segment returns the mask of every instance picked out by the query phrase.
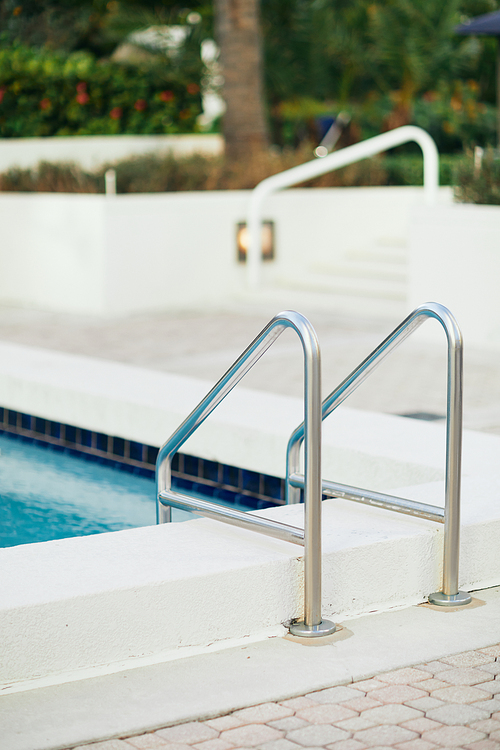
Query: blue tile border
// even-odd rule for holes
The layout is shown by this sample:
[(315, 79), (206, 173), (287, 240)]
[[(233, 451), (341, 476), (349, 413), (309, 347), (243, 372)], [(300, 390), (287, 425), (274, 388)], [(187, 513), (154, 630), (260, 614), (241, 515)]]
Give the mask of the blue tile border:
[[(72, 455), (151, 478), (155, 477), (155, 464), (159, 448), (149, 445), (97, 432), (0, 407), (0, 433)], [(186, 454), (178, 453), (174, 458), (172, 466), (173, 487), (182, 490), (196, 492), (243, 507), (258, 509), (284, 504), (285, 484), (283, 479)]]

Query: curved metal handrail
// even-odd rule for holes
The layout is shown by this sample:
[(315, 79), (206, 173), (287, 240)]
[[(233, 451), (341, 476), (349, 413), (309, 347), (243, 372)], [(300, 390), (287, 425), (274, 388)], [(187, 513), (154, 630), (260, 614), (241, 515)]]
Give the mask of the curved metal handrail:
[[(323, 491), (333, 496), (346, 498), (433, 520), (444, 522), (443, 591), (429, 596), (431, 603), (450, 606), (469, 603), (471, 599), (467, 593), (458, 590), (460, 518), (462, 424), (463, 356), (462, 336), (455, 318), (446, 307), (437, 303), (427, 303), (416, 308), (322, 403), (322, 420), (330, 414), (376, 369), (386, 357), (417, 329), (427, 318), (434, 318), (440, 322), (446, 333), (448, 344), (447, 400), (446, 458), (445, 504), (444, 514), (441, 508), (342, 485), (336, 485), (332, 482), (323, 482)], [(286, 490), (288, 503), (300, 502), (302, 482), (299, 472), (300, 450), (304, 434), (303, 422), (292, 433), (287, 448), (287, 473)]]
[[(171, 506), (188, 510), (235, 525), (259, 531), (269, 535), (304, 545), (304, 621), (291, 626), (292, 633), (308, 636), (321, 636), (335, 632), (335, 625), (321, 617), (321, 387), (320, 352), (317, 336), (310, 322), (302, 315), (293, 311), (284, 311), (275, 316), (160, 449), (156, 465), (157, 487), (157, 521), (162, 524), (171, 520)], [(304, 530), (254, 515), (222, 507), (214, 503), (199, 500), (174, 492), (171, 488), (171, 464), (174, 455), (274, 342), (287, 327), (297, 332), (302, 345), (304, 357), (304, 428), (302, 438), (305, 442), (305, 470), (304, 477), (305, 509)]]
[(315, 159), (265, 179), (253, 189), (250, 199), (247, 216), (248, 236), (247, 265), (247, 282), (250, 289), (256, 289), (260, 283), (262, 207), (265, 199), (275, 192), (332, 171), (347, 165), (375, 155), (386, 150), (411, 141), (416, 142), (422, 149), (424, 161), (424, 196), (426, 203), (431, 204), (436, 202), (439, 183), (439, 154), (433, 138), (424, 130), (415, 126), (403, 126), (332, 153), (320, 159)]

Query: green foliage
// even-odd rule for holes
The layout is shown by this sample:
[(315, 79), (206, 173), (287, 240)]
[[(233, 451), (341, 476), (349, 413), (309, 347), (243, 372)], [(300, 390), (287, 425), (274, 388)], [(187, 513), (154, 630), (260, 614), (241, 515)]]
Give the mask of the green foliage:
[(455, 170), (455, 199), (460, 202), (482, 204), (500, 205), (500, 157), (494, 149), (488, 148), (480, 161), (475, 160), (473, 152), (470, 152), (460, 160)]
[(185, 133), (196, 131), (196, 117), (201, 113), (200, 80), (200, 66), (181, 67), (168, 66), (165, 60), (139, 68), (98, 60), (89, 52), (74, 52), (69, 55), (44, 49), (29, 48), (21, 44), (8, 48), (0, 48), (0, 133), (4, 137), (48, 136), (57, 135)]

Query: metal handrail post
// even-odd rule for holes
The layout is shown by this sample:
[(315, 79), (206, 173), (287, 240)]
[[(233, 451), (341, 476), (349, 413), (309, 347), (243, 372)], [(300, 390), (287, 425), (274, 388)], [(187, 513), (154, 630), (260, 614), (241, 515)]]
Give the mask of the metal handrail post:
[(248, 237), (247, 262), (247, 284), (250, 289), (258, 289), (260, 282), (262, 241), (261, 243), (262, 208), (266, 199), (273, 193), (377, 154), (404, 143), (414, 141), (419, 145), (423, 153), (424, 167), (424, 201), (431, 206), (437, 199), (439, 183), (439, 155), (435, 142), (427, 132), (417, 126), (403, 126), (332, 153), (320, 159), (315, 159), (265, 179), (254, 188), (251, 195), (247, 215)]
[[(458, 582), (460, 538), (460, 521), (463, 385), (463, 346), (461, 333), (455, 318), (445, 306), (431, 302), (418, 307), (322, 402), (322, 416), (323, 420), (343, 402), (380, 364), (396, 348), (428, 318), (434, 318), (440, 322), (446, 333), (448, 346), (447, 389), (446, 469), (445, 490), (443, 569), (443, 590), (429, 596), (429, 602), (443, 606), (456, 606), (470, 603), (471, 599), (469, 593), (459, 591)], [(303, 422), (291, 435), (287, 448), (287, 470), (286, 483), (287, 503), (292, 504), (300, 501), (300, 487), (293, 486), (290, 479), (299, 473), (300, 449), (303, 439)]]
[[(184, 443), (240, 381), (286, 328), (291, 328), (297, 333), (302, 345), (304, 357), (304, 417), (305, 469), (304, 554), (304, 620), (291, 626), (290, 631), (304, 636), (320, 636), (332, 634), (337, 626), (321, 617), (321, 568), (322, 562), (321, 543), (321, 371), (319, 343), (313, 327), (305, 317), (294, 311), (286, 311), (276, 315), (160, 449), (157, 461), (157, 522), (162, 523), (171, 521), (169, 505), (168, 514), (164, 510), (165, 504), (173, 501), (174, 494), (171, 490), (171, 465), (173, 457)], [(204, 516), (204, 507), (212, 506), (206, 515), (216, 512), (217, 506), (211, 503), (201, 503), (194, 511)], [(238, 525), (238, 513), (234, 512), (229, 519), (228, 514), (221, 514), (220, 520)], [(276, 522), (269, 522), (267, 533), (271, 534)]]

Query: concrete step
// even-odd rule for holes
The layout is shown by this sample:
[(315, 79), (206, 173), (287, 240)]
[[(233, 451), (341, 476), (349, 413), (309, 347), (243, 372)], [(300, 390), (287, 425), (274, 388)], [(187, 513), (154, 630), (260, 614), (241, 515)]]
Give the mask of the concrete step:
[(406, 301), (406, 283), (388, 280), (384, 278), (376, 278), (359, 275), (358, 277), (315, 273), (308, 273), (303, 275), (301, 279), (290, 279), (283, 282), (284, 286), (312, 291), (319, 291), (337, 295), (379, 299)]

